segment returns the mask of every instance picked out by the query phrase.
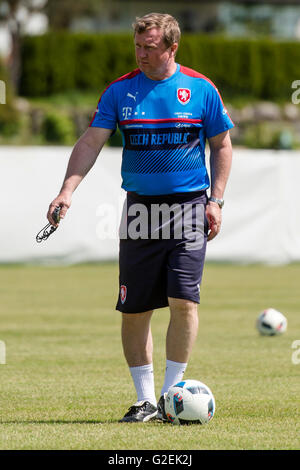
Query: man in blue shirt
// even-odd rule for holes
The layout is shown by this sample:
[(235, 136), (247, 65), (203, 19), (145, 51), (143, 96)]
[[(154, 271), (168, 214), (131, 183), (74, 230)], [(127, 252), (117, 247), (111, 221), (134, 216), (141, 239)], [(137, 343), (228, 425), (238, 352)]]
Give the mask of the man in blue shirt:
[[(56, 225), (52, 217), (55, 207), (60, 206), (62, 219), (70, 206), (73, 192), (93, 165), (105, 143), (118, 126), (123, 136), (122, 187), (128, 192), (120, 229), (120, 291), (116, 309), (122, 312), (122, 341), (124, 354), (132, 376), (137, 394), (137, 401), (123, 417), (122, 422), (145, 422), (155, 418), (166, 420), (164, 401), (168, 387), (182, 380), (197, 334), (199, 293), (205, 256), (206, 242), (212, 239), (220, 232), (224, 190), (230, 173), (232, 152), (229, 130), (233, 125), (215, 85), (202, 74), (176, 63), (175, 58), (180, 38), (180, 31), (177, 21), (170, 15), (153, 13), (137, 19), (133, 26), (136, 57), (138, 68), (111, 83), (101, 95), (96, 112), (88, 129), (74, 146), (61, 191), (50, 205), (48, 213), (49, 222)], [(150, 321), (154, 308), (170, 307), (170, 321), (166, 338), (166, 373), (158, 404), (155, 396), (152, 357), (153, 351)], [(205, 144), (208, 139), (210, 150), (210, 181), (205, 162)], [(210, 198), (205, 194), (210, 185)]]

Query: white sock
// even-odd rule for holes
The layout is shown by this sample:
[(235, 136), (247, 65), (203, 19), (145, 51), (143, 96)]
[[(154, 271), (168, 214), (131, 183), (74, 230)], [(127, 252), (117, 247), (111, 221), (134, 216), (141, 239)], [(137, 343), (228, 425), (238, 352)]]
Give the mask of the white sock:
[(170, 387), (175, 384), (181, 381), (183, 377), (185, 370), (187, 366), (187, 363), (181, 363), (172, 361), (167, 359), (166, 362), (166, 366), (164, 383), (161, 391), (161, 395), (162, 395), (167, 392)]
[(153, 365), (152, 363), (146, 365), (134, 367), (129, 367), (134, 383), (137, 394), (137, 402), (147, 400), (155, 406), (157, 405), (157, 401), (155, 395), (154, 380)]

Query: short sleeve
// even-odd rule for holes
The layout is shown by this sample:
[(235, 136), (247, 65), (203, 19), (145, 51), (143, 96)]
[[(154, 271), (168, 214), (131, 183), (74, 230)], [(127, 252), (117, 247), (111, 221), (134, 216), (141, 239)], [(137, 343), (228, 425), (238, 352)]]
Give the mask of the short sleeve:
[(214, 85), (209, 83), (207, 90), (206, 111), (204, 121), (204, 126), (206, 133), (206, 137), (209, 138), (213, 137), (227, 130), (231, 129), (234, 125), (224, 105), (221, 97), (217, 89)]
[(117, 126), (117, 120), (115, 106), (115, 100), (113, 94), (113, 88), (114, 87), (110, 86), (105, 89), (100, 98), (98, 104), (97, 109), (91, 122), (89, 127), (97, 127), (115, 130)]

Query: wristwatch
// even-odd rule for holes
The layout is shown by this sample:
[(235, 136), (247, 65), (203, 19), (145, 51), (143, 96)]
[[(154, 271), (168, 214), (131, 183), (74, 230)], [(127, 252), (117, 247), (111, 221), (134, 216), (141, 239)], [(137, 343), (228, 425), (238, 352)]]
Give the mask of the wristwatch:
[(217, 203), (221, 209), (224, 205), (224, 199), (220, 199), (213, 197), (209, 197), (209, 201), (211, 201)]

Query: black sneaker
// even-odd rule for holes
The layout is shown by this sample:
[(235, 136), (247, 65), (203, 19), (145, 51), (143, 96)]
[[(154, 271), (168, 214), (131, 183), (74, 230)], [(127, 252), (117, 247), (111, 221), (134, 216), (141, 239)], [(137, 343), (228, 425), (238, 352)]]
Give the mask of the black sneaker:
[(146, 422), (151, 420), (155, 418), (157, 414), (157, 408), (148, 401), (140, 401), (131, 406), (128, 411), (124, 416), (119, 422)]
[(156, 417), (156, 419), (166, 422), (168, 421), (167, 416), (165, 410), (165, 400), (167, 393), (164, 393), (160, 398), (158, 402), (157, 408), (158, 410)]

